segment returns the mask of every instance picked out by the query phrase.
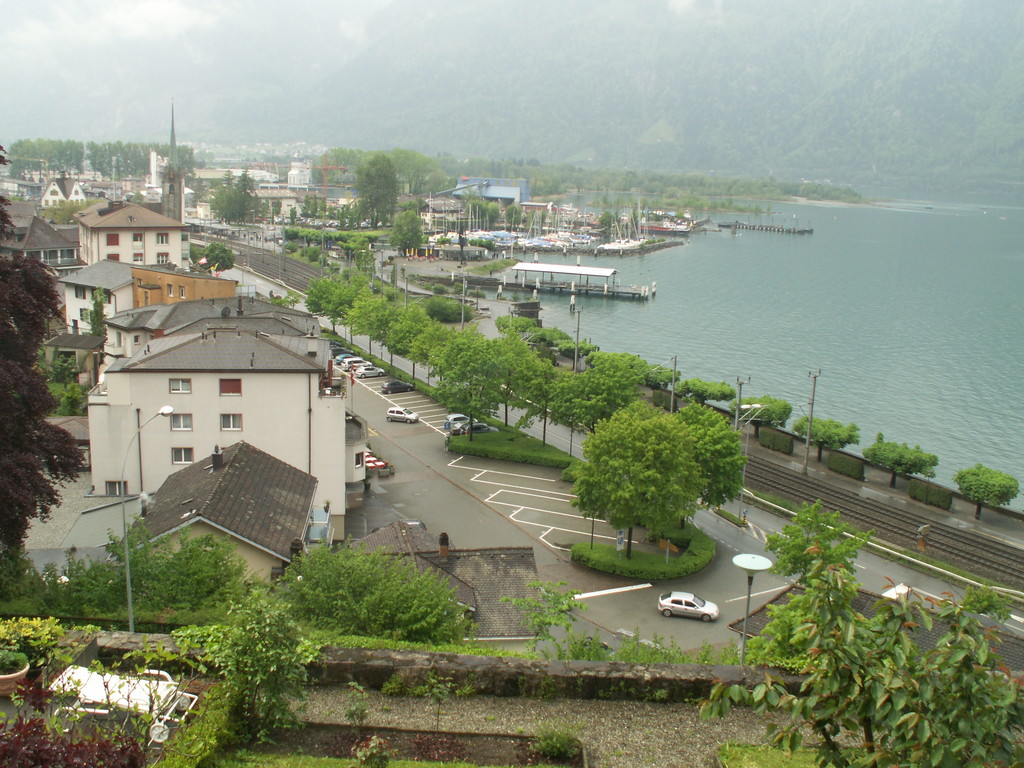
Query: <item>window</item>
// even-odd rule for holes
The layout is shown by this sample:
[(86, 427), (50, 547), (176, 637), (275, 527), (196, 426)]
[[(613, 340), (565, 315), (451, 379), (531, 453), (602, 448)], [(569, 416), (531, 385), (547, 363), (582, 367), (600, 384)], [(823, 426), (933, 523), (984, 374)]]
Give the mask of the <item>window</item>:
[(80, 312), (79, 319), (87, 322), (91, 320), (89, 316), (91, 310), (88, 308), (82, 308), (78, 311)]
[(193, 462), (193, 448), (189, 447), (172, 447), (172, 464), (189, 464)]
[(355, 454), (355, 467), (358, 468), (363, 466), (363, 462), (364, 454), (362, 451), (357, 451)]
[(168, 233), (157, 233), (157, 244), (169, 244), (169, 237)]
[(107, 254), (106, 259), (109, 260), (114, 261), (118, 261), (121, 259), (120, 258), (119, 254)]
[(220, 395), (242, 395), (242, 383), (241, 379), (220, 379)]
[[(144, 260), (144, 254), (136, 252), (137, 253), (133, 253), (133, 262), (138, 263), (142, 263)], [(140, 281), (141, 285), (141, 278)]]
[(220, 418), (221, 422), (221, 430), (228, 431), (237, 431), (242, 429), (242, 414), (221, 414)]
[[(169, 389), (170, 393), (191, 393), (191, 379), (184, 378), (186, 379), (170, 379)], [(138, 341), (136, 337), (136, 343)]]
[(156, 264), (167, 264), (169, 261), (169, 253), (157, 253)]
[(186, 295), (185, 286), (179, 286), (179, 298), (185, 299)]
[(166, 289), (167, 287), (167, 296), (173, 298), (173, 285), (171, 284), (167, 284)]
[(119, 246), (119, 233), (106, 233), (106, 246)]
[(140, 247), (144, 241), (144, 233), (138, 232), (133, 233), (133, 243)]
[(105, 481), (105, 491), (107, 496), (120, 496), (122, 493), (122, 485), (121, 481)]
[(85, 286), (75, 286), (75, 299), (87, 299), (87, 292)]
[(193, 429), (192, 414), (182, 414), (172, 413), (170, 416), (170, 429), (173, 431), (190, 431)]
[(122, 346), (123, 340), (122, 332), (118, 331), (116, 333), (116, 346), (118, 347)]

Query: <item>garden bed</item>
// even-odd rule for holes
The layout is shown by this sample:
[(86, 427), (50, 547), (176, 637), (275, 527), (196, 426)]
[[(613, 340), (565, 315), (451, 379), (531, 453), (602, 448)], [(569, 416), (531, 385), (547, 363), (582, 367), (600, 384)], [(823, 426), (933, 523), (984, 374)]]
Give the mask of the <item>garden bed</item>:
[(275, 734), (275, 743), (263, 745), (259, 750), (266, 753), (289, 754), (299, 752), (312, 756), (346, 758), (352, 756), (354, 747), (365, 738), (377, 736), (386, 740), (393, 758), (411, 760), (457, 761), (479, 766), (529, 766), (546, 765), (584, 767), (588, 764), (583, 749), (572, 761), (560, 762), (543, 757), (535, 750), (533, 737), (523, 735), (426, 731), (367, 726), (358, 729), (350, 726), (331, 724), (306, 724), (303, 728)]

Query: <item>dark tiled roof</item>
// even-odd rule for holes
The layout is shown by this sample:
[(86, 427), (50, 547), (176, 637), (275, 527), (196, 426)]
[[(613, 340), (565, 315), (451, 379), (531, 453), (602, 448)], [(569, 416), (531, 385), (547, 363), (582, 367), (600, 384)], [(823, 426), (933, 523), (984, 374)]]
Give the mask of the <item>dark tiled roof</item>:
[(76, 220), (88, 228), (100, 228), (142, 229), (149, 228), (172, 229), (181, 229), (185, 227), (183, 223), (162, 215), (142, 206), (130, 203), (115, 203), (107, 201), (101, 201), (75, 215)]
[(34, 216), (21, 222), (16, 222), (17, 237), (9, 238), (3, 241), (4, 248), (11, 250), (25, 251), (67, 249), (76, 247), (76, 243), (70, 241), (50, 223), (38, 216)]
[[(793, 595), (800, 595), (806, 590), (803, 586), (794, 584), (784, 590), (749, 615), (747, 622), (747, 637), (754, 637), (762, 633), (771, 618), (768, 614), (768, 605), (786, 605)], [(1001, 642), (995, 646), (995, 650), (1010, 669), (1016, 671), (1024, 671), (1024, 638), (1002, 631), (997, 631), (997, 635)], [(923, 653), (935, 648), (937, 642), (947, 629), (947, 623), (935, 620), (930, 631), (920, 628), (913, 631), (913, 639)], [(875, 605), (885, 597), (868, 591), (859, 589), (852, 603), (853, 610), (869, 618), (876, 613)], [(742, 618), (729, 625), (729, 629), (742, 634)], [(984, 619), (983, 623), (992, 626), (992, 622)]]
[(427, 531), (424, 525), (417, 521), (397, 521), (377, 529), (360, 540), (359, 544), (369, 550), (383, 549), (390, 553), (411, 554), (436, 548), (438, 543), (437, 537)]
[[(326, 340), (317, 338), (270, 336), (239, 329), (235, 330), (171, 335), (153, 339), (129, 359), (116, 361), (107, 370), (111, 373), (122, 371), (221, 371), (244, 372), (318, 372), (326, 370), (329, 352)], [(317, 353), (311, 356), (306, 354), (309, 345)]]
[(290, 562), (292, 541), (303, 538), (317, 484), (316, 478), (243, 441), (222, 449), (223, 467), (213, 470), (211, 457), (207, 457), (168, 477), (161, 486), (147, 512), (145, 522), (154, 537), (164, 535), (199, 520), (203, 520)]
[(71, 349), (92, 350), (101, 349), (105, 343), (105, 337), (86, 334), (81, 334), (61, 333), (45, 343), (45, 346), (56, 348)]
[(62, 277), (61, 282), (70, 285), (113, 290), (132, 283), (132, 268), (130, 264), (107, 259), (103, 259), (80, 270)]
[(218, 298), (180, 302), (142, 307), (120, 312), (107, 319), (108, 324), (118, 328), (127, 329), (141, 328), (153, 331), (160, 329), (170, 334), (199, 320), (209, 318), (221, 318), (232, 321), (244, 317), (273, 317), (301, 331), (303, 335), (320, 335), (319, 324), (315, 317), (303, 311), (282, 307), (258, 299), (235, 297)]
[(59, 416), (57, 417), (47, 417), (48, 422), (65, 430), (72, 435), (76, 442), (88, 444), (89, 440), (89, 435), (88, 418), (84, 416)]

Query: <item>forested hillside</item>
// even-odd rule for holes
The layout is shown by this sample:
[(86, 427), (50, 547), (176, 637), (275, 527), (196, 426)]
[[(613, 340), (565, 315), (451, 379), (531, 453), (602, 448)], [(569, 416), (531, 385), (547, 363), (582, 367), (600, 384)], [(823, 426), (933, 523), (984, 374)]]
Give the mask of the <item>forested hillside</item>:
[(522, 157), (599, 166), (697, 170), (792, 179), (804, 177), (854, 184), (900, 179), (969, 184), (980, 178), (1017, 179), (1023, 167), (1024, 6), (1010, 0), (858, 0), (730, 0), (726, 2), (582, 2), (536, 3), (450, 2), (429, 11), (414, 0), (403, 0), (389, 6), (389, 32), (315, 86), (323, 95), (304, 125), (308, 138), (335, 145), (408, 146), (427, 153), (444, 151), (486, 157)]

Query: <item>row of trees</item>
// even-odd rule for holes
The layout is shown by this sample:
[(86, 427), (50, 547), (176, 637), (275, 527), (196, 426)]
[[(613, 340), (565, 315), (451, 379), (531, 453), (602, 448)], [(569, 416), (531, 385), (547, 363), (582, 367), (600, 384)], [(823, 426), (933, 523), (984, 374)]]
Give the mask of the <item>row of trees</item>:
[[(107, 178), (122, 178), (128, 176), (141, 176), (148, 173), (150, 152), (155, 151), (163, 157), (169, 156), (170, 144), (152, 143), (106, 142), (84, 142), (74, 140), (20, 139), (10, 144), (10, 173), (15, 176), (21, 176), (25, 173), (43, 171), (53, 175), (59, 172), (81, 174), (87, 166)], [(186, 174), (190, 174), (195, 166), (193, 149), (185, 144), (177, 147), (179, 162)]]

